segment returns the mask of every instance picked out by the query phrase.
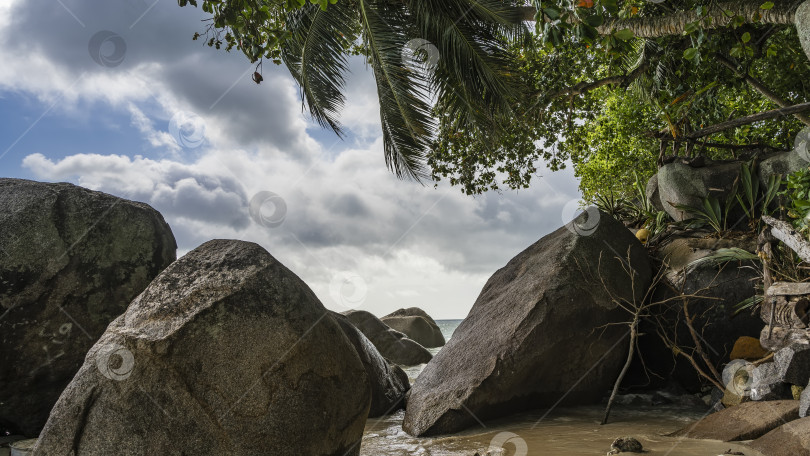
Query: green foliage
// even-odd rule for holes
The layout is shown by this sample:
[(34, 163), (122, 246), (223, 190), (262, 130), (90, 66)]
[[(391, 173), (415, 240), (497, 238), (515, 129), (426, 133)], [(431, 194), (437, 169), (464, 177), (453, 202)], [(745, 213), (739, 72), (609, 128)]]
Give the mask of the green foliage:
[[(202, 10), (213, 16), (204, 34), (195, 33), (192, 39), (196, 40), (204, 36), (205, 45), (219, 49), (224, 45), (227, 51), (236, 48), (244, 53), (251, 63), (266, 58), (280, 64), (281, 44), (290, 34), (285, 28), (285, 15), (306, 5), (306, 0), (202, 0)], [(198, 7), (197, 0), (177, 0), (180, 7), (190, 5)], [(322, 7), (326, 7), (326, 0), (318, 0)], [(314, 4), (317, 0), (311, 0)]]
[[(553, 170), (573, 165), (585, 199), (593, 201), (597, 194), (613, 193), (626, 197), (632, 195), (633, 169), (646, 178), (655, 173), (661, 139), (680, 138), (697, 129), (778, 107), (714, 58), (715, 54), (727, 55), (742, 42), (742, 34), (748, 33), (746, 46), (754, 51), (737, 59), (739, 73), (753, 75), (779, 96), (795, 104), (810, 100), (810, 62), (803, 53), (793, 26), (762, 27), (749, 23), (731, 34), (728, 29), (707, 30), (691, 27), (685, 35), (648, 39), (628, 39), (623, 45), (604, 43), (604, 37), (586, 42), (577, 37), (573, 29), (559, 35), (555, 45), (548, 44), (544, 30), (540, 30), (541, 40), (516, 44), (518, 70), (533, 89), (529, 96), (513, 101), (516, 115), (507, 135), (497, 142), (485, 131), (460, 130), (438, 105), (439, 137), (429, 158), (434, 180), (447, 179), (471, 195), (493, 189), (528, 187), (542, 161)], [(733, 128), (704, 138), (709, 144), (763, 145), (786, 149), (804, 124), (791, 117)], [(641, 1), (619, 3), (619, 18), (666, 15), (661, 5)], [(694, 143), (692, 153), (714, 159), (733, 159), (732, 149)], [(573, 13), (563, 4), (542, 2), (542, 14), (549, 18)], [(696, 46), (701, 51), (691, 60), (683, 59), (684, 49)], [(540, 24), (553, 36), (557, 22)], [(594, 10), (606, 11), (604, 2), (595, 1)], [(591, 14), (576, 7), (574, 13)], [(640, 9), (634, 16), (629, 13), (633, 7)]]
[[(792, 25), (759, 23), (758, 18), (733, 17), (730, 25), (707, 29), (718, 4), (713, 0), (656, 3), (644, 0), (532, 0), (538, 19), (534, 35), (528, 37), (517, 7), (527, 2), (512, 0), (450, 0), (435, 2), (411, 0), (200, 0), (203, 10), (212, 15), (205, 32), (194, 36), (215, 48), (240, 49), (252, 63), (267, 59), (287, 65), (302, 88), (302, 98), (316, 121), (339, 133), (338, 114), (344, 102), (346, 55), (363, 54), (375, 73), (387, 165), (399, 176), (449, 181), (470, 195), (503, 188), (527, 188), (543, 161), (552, 171), (573, 165), (586, 200), (612, 193), (624, 198), (632, 195), (633, 170), (645, 179), (654, 173), (661, 139), (683, 140), (687, 133), (719, 122), (777, 107), (748, 84), (741, 75), (749, 75), (763, 82), (775, 94), (793, 104), (809, 100), (810, 65)], [(732, 129), (704, 138), (708, 143), (767, 145), (786, 149), (802, 124), (791, 117)], [(402, 64), (402, 50), (415, 38), (436, 46), (439, 56), (436, 66), (412, 69)], [(696, 144), (691, 152), (713, 158), (730, 158), (730, 149)], [(637, 38), (629, 25), (613, 26), (621, 21), (641, 19), (656, 37)], [(684, 25), (673, 18), (682, 13), (694, 13), (697, 19)], [(787, 8), (784, 3), (762, 2), (762, 10)], [(735, 72), (718, 63), (717, 55), (732, 60)], [(198, 5), (198, 0), (178, 0), (179, 5)]]
[(635, 171), (634, 174), (634, 187), (636, 194), (636, 198), (637, 204), (635, 208), (637, 215), (642, 221), (642, 226), (647, 228), (650, 232), (652, 238), (664, 230), (668, 225), (671, 220), (671, 218), (667, 212), (662, 210), (658, 210), (647, 197), (646, 190), (646, 180), (641, 179)]
[(764, 298), (762, 294), (756, 294), (751, 296), (736, 304), (733, 308), (734, 312), (733, 313), (734, 316), (746, 310), (754, 308), (760, 305)]
[(735, 196), (740, 205), (749, 219), (752, 220), (756, 218), (756, 206), (758, 202), (759, 190), (759, 180), (756, 176), (752, 176), (753, 163), (741, 163), (740, 183), (739, 190)]
[[(675, 205), (676, 208), (695, 216), (695, 220), (692, 222), (692, 226), (707, 224), (719, 234), (727, 230), (728, 216), (735, 203), (735, 197), (729, 197), (723, 205), (713, 194), (703, 198), (701, 207), (692, 207), (684, 205)], [(736, 189), (730, 193), (734, 196)]]
[(777, 195), (782, 185), (783, 179), (782, 175), (774, 174), (770, 175), (766, 187), (760, 191), (760, 182), (757, 176), (756, 169), (753, 161), (741, 164), (741, 168), (739, 184), (739, 189), (736, 194), (736, 198), (749, 220), (754, 221), (758, 219), (760, 215), (768, 214), (769, 208), (774, 199)]
[(762, 198), (761, 209), (761, 213), (765, 215), (769, 214), (769, 209), (772, 203), (778, 194), (783, 182), (783, 176), (778, 174), (771, 174), (768, 179), (768, 183)]
[(805, 168), (788, 175), (786, 181), (786, 188), (780, 194), (786, 197), (789, 205), (787, 214), (796, 230), (802, 233), (806, 236), (810, 231), (810, 169)]
[(687, 266), (690, 268), (706, 263), (710, 263), (715, 266), (724, 264), (733, 261), (759, 261), (760, 259), (758, 255), (737, 247), (733, 247), (729, 248), (720, 248), (712, 254), (702, 258), (693, 261)]
[[(522, 41), (528, 31), (521, 19), (518, 0), (444, 0), (440, 2), (371, 0), (325, 0), (227, 0), (203, 0), (202, 9), (213, 16), (205, 35), (208, 45), (218, 48), (225, 42), (227, 50), (237, 47), (259, 68), (263, 58), (286, 64), (301, 88), (302, 99), (317, 122), (341, 135), (338, 115), (343, 105), (348, 55), (362, 53), (373, 71), (379, 100), (384, 152), (387, 165), (398, 177), (418, 179), (431, 175), (425, 168), (427, 155), (436, 134), (429, 101), (433, 96), (458, 129), (487, 131), (496, 141), (511, 122), (512, 106), (508, 103), (526, 92), (512, 67), (514, 57), (507, 45), (513, 41)], [(427, 51), (429, 66), (417, 59), (409, 63), (405, 55), (408, 50), (420, 55)], [(179, 0), (180, 6), (198, 3), (194, 0)]]
[(580, 189), (586, 199), (597, 193), (611, 191), (627, 196), (635, 194), (634, 183), (639, 174), (645, 182), (657, 171), (657, 141), (644, 133), (660, 126), (656, 121), (656, 115), (651, 106), (631, 93), (624, 93), (606, 90), (602, 100), (602, 107), (596, 115), (570, 130), (570, 139), (558, 144), (574, 164), (575, 175), (580, 179)]
[(635, 212), (634, 208), (630, 202), (623, 198), (617, 197), (612, 193), (608, 193), (607, 195), (597, 195), (594, 202), (595, 204), (601, 211), (609, 214), (618, 220), (624, 220), (633, 216)]

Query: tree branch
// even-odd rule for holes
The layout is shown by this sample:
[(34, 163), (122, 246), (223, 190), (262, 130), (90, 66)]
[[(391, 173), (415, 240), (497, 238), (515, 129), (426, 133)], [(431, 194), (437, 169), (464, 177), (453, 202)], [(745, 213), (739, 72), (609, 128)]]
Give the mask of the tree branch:
[[(789, 107), (791, 104), (787, 101), (783, 99), (757, 79), (751, 76), (746, 72), (739, 71), (737, 65), (718, 52), (715, 56), (720, 63), (728, 68), (736, 75), (742, 78), (754, 89), (781, 108)], [(810, 118), (803, 114), (799, 113), (796, 113), (792, 115), (806, 125), (810, 127)]]
[(797, 253), (800, 258), (806, 262), (810, 262), (810, 244), (788, 223), (769, 216), (763, 216), (762, 221), (771, 226), (771, 234), (790, 248)]
[(591, 82), (583, 81), (569, 88), (553, 93), (548, 100), (567, 96), (569, 100), (574, 97), (588, 92), (595, 89), (609, 85), (617, 85), (625, 87), (637, 78), (648, 68), (649, 64), (645, 62), (629, 73), (624, 75), (617, 75), (604, 78)]
[(740, 126), (749, 124), (763, 120), (767, 120), (781, 117), (810, 110), (810, 102), (789, 106), (789, 107), (766, 111), (713, 125), (700, 130), (697, 130), (687, 135), (686, 138), (693, 139), (709, 135)]

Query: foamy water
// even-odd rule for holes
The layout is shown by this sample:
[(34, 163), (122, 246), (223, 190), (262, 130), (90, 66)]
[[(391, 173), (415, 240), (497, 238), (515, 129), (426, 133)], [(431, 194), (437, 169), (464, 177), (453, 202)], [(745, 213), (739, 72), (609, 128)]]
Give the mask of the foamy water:
[[(698, 420), (707, 412), (703, 409), (672, 405), (654, 406), (614, 406), (609, 424), (600, 426), (604, 405), (550, 410), (540, 410), (519, 414), (487, 423), (454, 435), (429, 438), (415, 438), (404, 432), (401, 427), (404, 411), (378, 419), (370, 419), (367, 423), (360, 454), (364, 456), (403, 455), (438, 456), (461, 455), (471, 456), (478, 452), (483, 456), (489, 451), (491, 455), (518, 456), (538, 455), (549, 456), (582, 456), (605, 455), (616, 437), (631, 436), (642, 442), (648, 456), (711, 456), (723, 454), (728, 450), (743, 452), (747, 456), (763, 456), (741, 444), (668, 437), (664, 436)], [(448, 341), (461, 320), (441, 320), (437, 322)], [(412, 383), (425, 366), (420, 365), (405, 369)], [(437, 353), (440, 349), (432, 349), (432, 353)], [(503, 447), (496, 444), (506, 441)]]

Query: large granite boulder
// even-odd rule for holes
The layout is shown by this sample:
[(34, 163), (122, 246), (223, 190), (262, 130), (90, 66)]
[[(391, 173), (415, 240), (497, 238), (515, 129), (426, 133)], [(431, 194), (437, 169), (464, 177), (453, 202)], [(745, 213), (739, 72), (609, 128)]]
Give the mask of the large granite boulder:
[(443, 346), (446, 342), (440, 329), (434, 320), (424, 310), (414, 307), (410, 308), (400, 309), (392, 313), (381, 318), (381, 321), (394, 330), (404, 333), (407, 337), (415, 341), (424, 347), (429, 348), (435, 348)]
[(357, 455), (371, 399), (366, 371), (353, 345), (307, 285), (257, 244), (217, 239), (204, 244), (172, 264), (153, 281), (108, 328), (87, 355), (87, 359), (56, 404), (34, 450), (34, 456), (77, 454), (86, 456), (119, 454), (270, 455), (288, 454)]
[(431, 353), (424, 347), (404, 334), (389, 327), (378, 318), (369, 312), (358, 310), (351, 310), (343, 313), (374, 345), (382, 356), (388, 360), (400, 365), (410, 366), (428, 363), (432, 358)]
[(694, 167), (678, 162), (664, 165), (659, 170), (657, 176), (659, 196), (664, 209), (676, 222), (693, 218), (691, 214), (676, 208), (673, 204), (691, 207), (702, 207), (702, 199), (710, 195), (722, 201), (729, 197), (735, 179), (739, 176), (741, 167), (740, 162), (733, 162), (715, 163), (708, 166)]
[(628, 229), (607, 214), (589, 209), (568, 225), (546, 236), (516, 256), (489, 279), (465, 320), (461, 323), (448, 343), (425, 368), (413, 385), (406, 408), (403, 429), (414, 436), (452, 433), (476, 424), (478, 420), (486, 420), (522, 410), (552, 405), (560, 401), (567, 404), (595, 402), (607, 394), (627, 354), (628, 328), (624, 325), (613, 325), (627, 320), (631, 315), (618, 307), (610, 296), (637, 302), (642, 299), (651, 281), (651, 266), (646, 251)]
[(16, 179), (0, 179), (0, 367), (0, 427), (29, 436), (36, 436), (44, 425), (50, 411), (60, 394), (80, 367), (88, 350), (102, 334), (109, 323), (123, 312), (131, 300), (141, 292), (155, 276), (176, 258), (176, 244), (170, 228), (159, 213), (146, 204), (130, 201), (65, 183), (52, 184)]
[(810, 456), (810, 417), (787, 422), (750, 443), (750, 447), (767, 456)]
[(409, 377), (399, 366), (390, 364), (379, 352), (369, 340), (344, 316), (335, 312), (329, 312), (352, 343), (362, 362), (369, 380), (371, 388), (371, 404), (368, 418), (373, 418), (387, 415), (404, 407), (404, 398), (410, 387)]
[(794, 18), (794, 20), (801, 45), (806, 55), (810, 58), (810, 2), (804, 1), (797, 9)]
[(787, 422), (798, 419), (798, 401), (792, 400), (780, 400), (778, 401), (754, 402), (746, 402), (739, 405), (725, 409), (707, 416), (697, 422), (671, 434), (673, 436), (701, 439), (709, 439), (725, 441), (734, 441), (755, 439), (763, 435)]

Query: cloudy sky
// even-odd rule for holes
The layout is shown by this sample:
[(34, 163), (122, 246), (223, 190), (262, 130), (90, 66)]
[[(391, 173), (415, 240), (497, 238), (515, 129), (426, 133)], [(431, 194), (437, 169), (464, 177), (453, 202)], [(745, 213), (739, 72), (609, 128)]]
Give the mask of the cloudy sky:
[(0, 11), (0, 175), (46, 181), (64, 181), (150, 204), (163, 214), (177, 238), (180, 256), (211, 238), (233, 238), (258, 242), (309, 284), (329, 309), (361, 308), (382, 316), (401, 307), (420, 306), (437, 318), (464, 318), (487, 278), (518, 252), (561, 225), (580, 195), (572, 172), (541, 171), (531, 190), (470, 197), (444, 184), (436, 188), (396, 179), (384, 166), (375, 85), (362, 59), (352, 60), (347, 105), (342, 120), (350, 133), (344, 141), (313, 123), (302, 111), (297, 88), (285, 68), (265, 63), (261, 86), (251, 82), (252, 65), (240, 54), (214, 50), (190, 39), (194, 32), (203, 30), (204, 13), (192, 7), (179, 8), (175, 0), (57, 0), (46, 2), (3, 0)]

